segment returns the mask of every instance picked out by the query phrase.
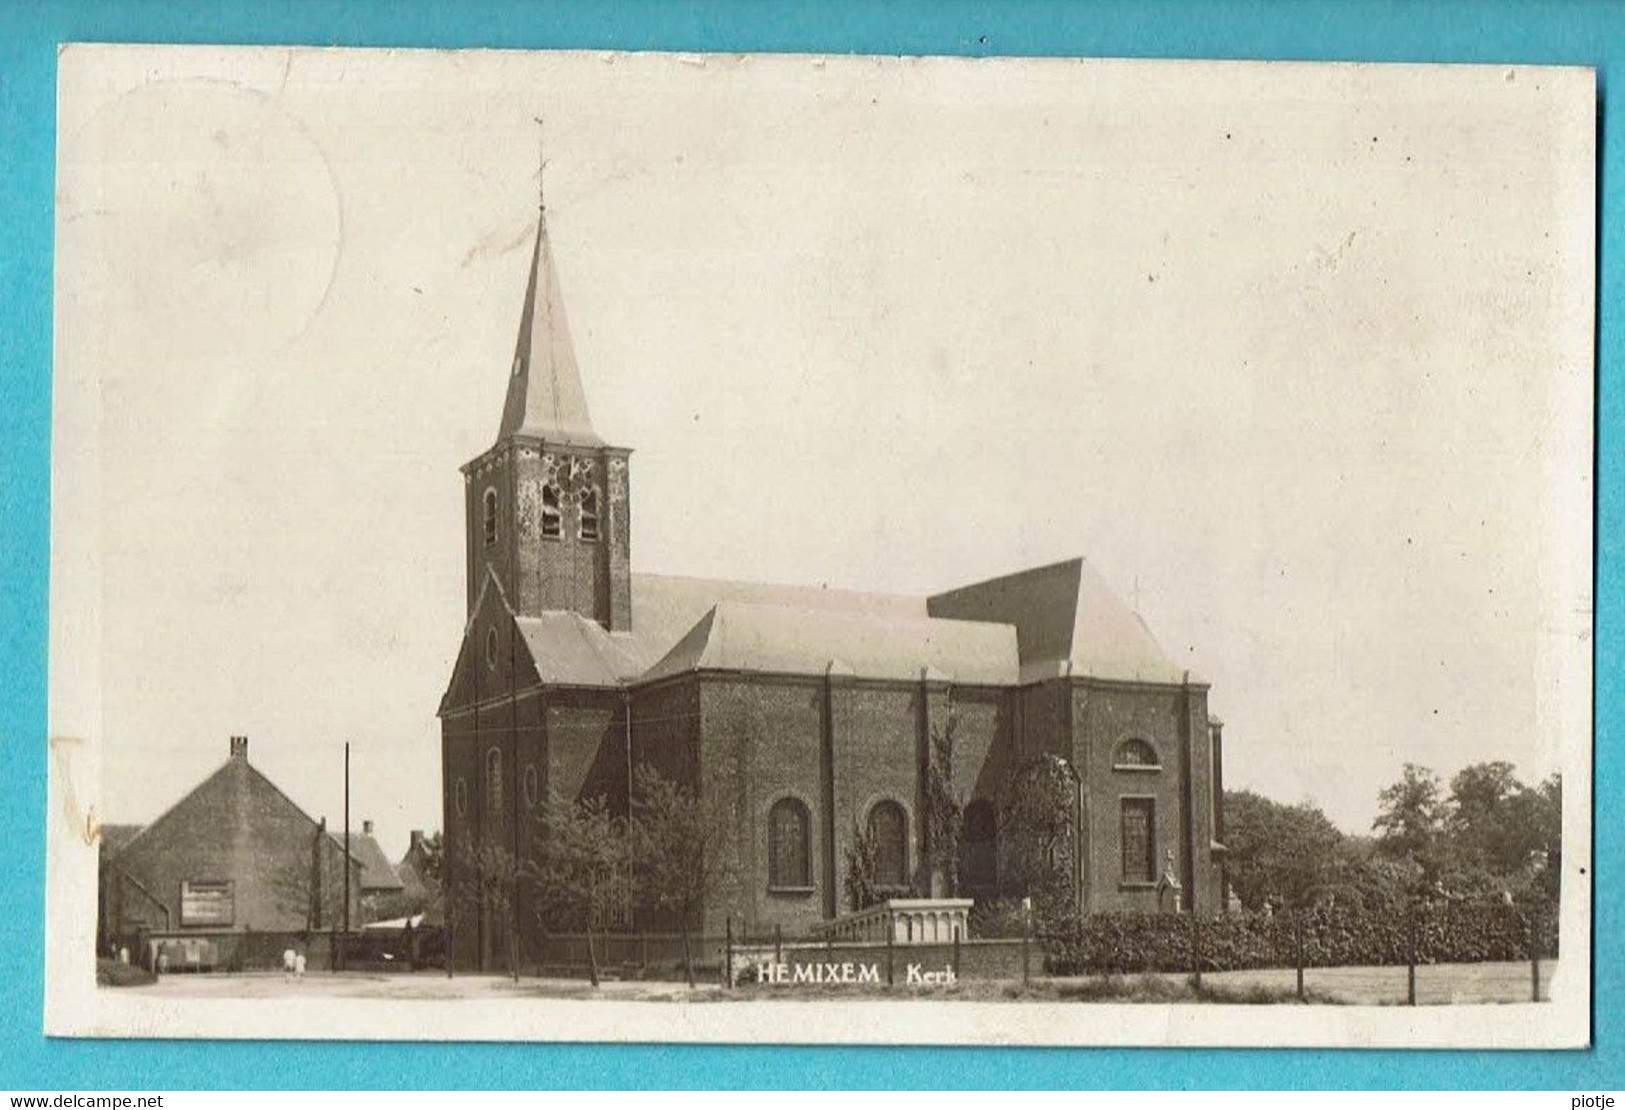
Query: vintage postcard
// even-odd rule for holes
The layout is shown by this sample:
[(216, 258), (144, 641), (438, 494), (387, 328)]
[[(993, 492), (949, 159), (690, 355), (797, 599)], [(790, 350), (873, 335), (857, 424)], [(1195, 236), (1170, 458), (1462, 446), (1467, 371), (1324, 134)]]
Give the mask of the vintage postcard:
[(68, 45), (59, 69), (47, 1032), (89, 1036), (1582, 1047), (1589, 1032), (1595, 82), (1589, 69)]

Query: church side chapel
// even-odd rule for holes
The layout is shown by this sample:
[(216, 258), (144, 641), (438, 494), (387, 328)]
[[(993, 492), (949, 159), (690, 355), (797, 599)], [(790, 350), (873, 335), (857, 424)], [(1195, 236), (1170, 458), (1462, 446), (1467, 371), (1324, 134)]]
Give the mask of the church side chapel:
[[(1138, 617), (1081, 557), (921, 597), (633, 572), (629, 448), (610, 445), (593, 431), (542, 207), (504, 405), (493, 446), (464, 466), (468, 618), (453, 673), (440, 706), (447, 882), (457, 966), (496, 970), (540, 934), (529, 893), (494, 908), (456, 874), (487, 845), (522, 861), (537, 851), (543, 801), (604, 798), (612, 812), (627, 813), (636, 767), (648, 765), (706, 798), (726, 799), (731, 868), (690, 928), (799, 935), (852, 912), (844, 868), (864, 836), (877, 885), (906, 897), (1010, 898), (1024, 893), (1001, 844), (1001, 806), (1016, 778), (1045, 767), (1063, 783), (1070, 831), (1065, 863), (1079, 912), (1216, 912), (1222, 903), (1221, 723), (1207, 713), (1208, 686), (1169, 661)], [(957, 868), (934, 865), (926, 830), (933, 761), (943, 768), (945, 736), (951, 737), (951, 790), (963, 805)]]

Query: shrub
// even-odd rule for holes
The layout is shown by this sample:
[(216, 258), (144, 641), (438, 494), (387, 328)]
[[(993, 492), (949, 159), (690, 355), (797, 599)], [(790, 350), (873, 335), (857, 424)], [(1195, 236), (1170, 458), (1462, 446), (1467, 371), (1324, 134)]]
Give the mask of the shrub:
[[(1413, 949), (1420, 964), (1522, 960), (1530, 957), (1530, 910), (1496, 901), (1422, 903), (1411, 915), (1332, 905), (1300, 911), (1299, 915), (1229, 914), (1214, 918), (1167, 914), (1099, 914), (1077, 917), (1039, 934), (1050, 972), (1057, 974), (1163, 972), (1189, 971), (1194, 967), (1198, 942), (1204, 971), (1294, 966), (1301, 937), (1304, 966), (1373, 966), (1406, 964)], [(1556, 914), (1541, 911), (1535, 915), (1538, 951), (1544, 958), (1557, 954)]]

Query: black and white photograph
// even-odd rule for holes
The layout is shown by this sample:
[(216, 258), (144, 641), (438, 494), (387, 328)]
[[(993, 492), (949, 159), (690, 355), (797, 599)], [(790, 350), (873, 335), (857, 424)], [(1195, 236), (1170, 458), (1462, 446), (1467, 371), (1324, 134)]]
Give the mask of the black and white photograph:
[(49, 1033), (125, 1037), (1579, 1048), (1589, 1043), (1596, 89), (1591, 70), (1539, 67), (70, 45), (59, 54), (46, 993)]

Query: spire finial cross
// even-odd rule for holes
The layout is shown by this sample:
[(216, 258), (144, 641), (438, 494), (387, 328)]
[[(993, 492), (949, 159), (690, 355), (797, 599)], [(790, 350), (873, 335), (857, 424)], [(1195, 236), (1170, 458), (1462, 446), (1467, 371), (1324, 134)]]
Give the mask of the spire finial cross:
[(547, 164), (547, 160), (545, 156), (545, 126), (543, 116), (532, 117), (538, 128), (538, 162), (537, 181), (539, 209), (545, 210), (545, 171)]

